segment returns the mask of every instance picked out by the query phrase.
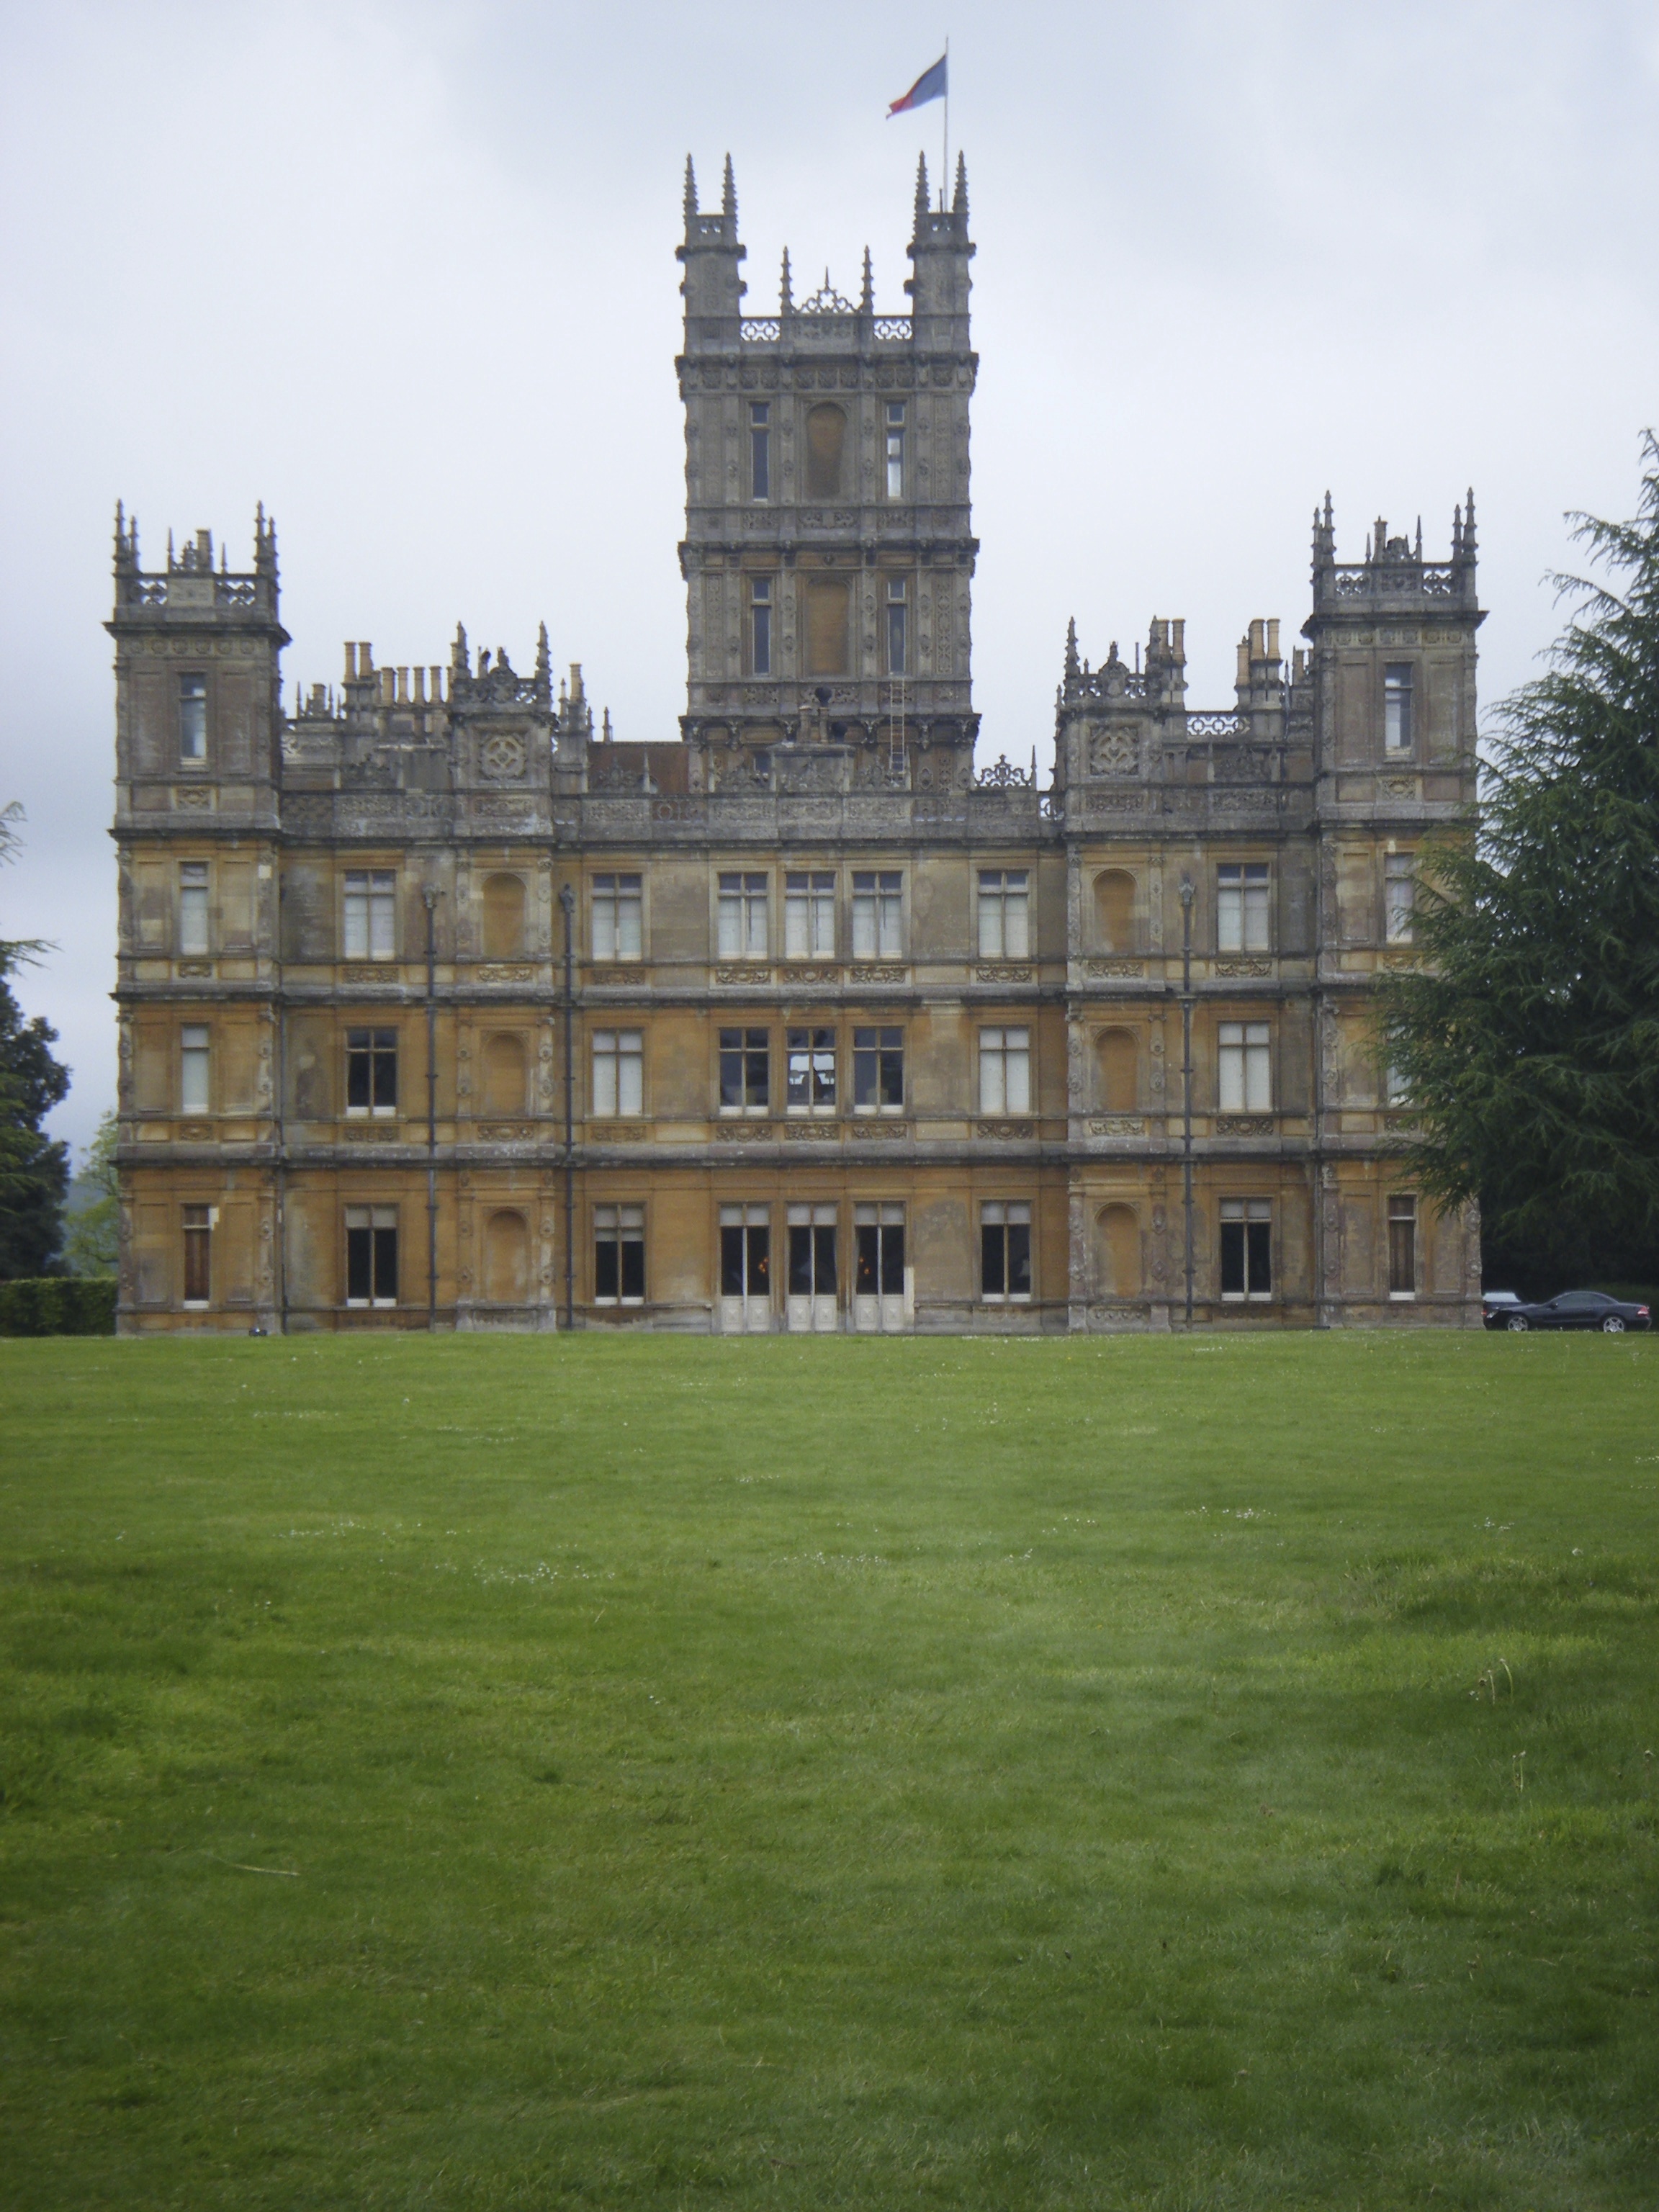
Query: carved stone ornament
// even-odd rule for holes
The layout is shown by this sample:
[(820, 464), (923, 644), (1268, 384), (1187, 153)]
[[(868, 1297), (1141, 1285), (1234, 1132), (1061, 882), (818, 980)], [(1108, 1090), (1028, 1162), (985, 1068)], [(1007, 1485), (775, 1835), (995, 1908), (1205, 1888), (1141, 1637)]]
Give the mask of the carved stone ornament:
[(775, 1140), (775, 1133), (771, 1123), (733, 1121), (717, 1124), (713, 1133), (717, 1141), (731, 1143), (769, 1143)]
[(1147, 1120), (1145, 1116), (1115, 1115), (1091, 1119), (1087, 1126), (1090, 1135), (1103, 1138), (1135, 1137), (1146, 1135), (1148, 1129)]
[(875, 1119), (859, 1119), (846, 1125), (846, 1133), (854, 1139), (905, 1139), (910, 1133), (908, 1124), (902, 1121)]
[(473, 970), (473, 979), (482, 984), (507, 984), (532, 982), (537, 971), (532, 963), (483, 963)]
[(523, 739), (515, 734), (497, 732), (484, 739), (479, 750), (480, 773), (494, 781), (508, 781), (520, 780), (526, 772), (526, 755)]
[(1123, 724), (1097, 727), (1091, 732), (1089, 748), (1089, 772), (1091, 776), (1133, 775), (1139, 773), (1140, 763), (1140, 731), (1138, 724)]
[(339, 972), (342, 983), (352, 985), (397, 985), (401, 981), (400, 971), (395, 963), (388, 962), (383, 964), (343, 966)]
[(976, 1134), (981, 1139), (1001, 1140), (1030, 1139), (1036, 1133), (1035, 1122), (1028, 1121), (980, 1121), (976, 1125)]
[(1269, 1136), (1275, 1132), (1276, 1121), (1273, 1115), (1218, 1115), (1214, 1125), (1215, 1133), (1218, 1136), (1234, 1137)]
[(481, 1141), (494, 1143), (528, 1141), (537, 1133), (533, 1124), (515, 1122), (480, 1122), (477, 1127), (477, 1135)]
[(975, 969), (975, 981), (983, 983), (1024, 983), (1032, 981), (1034, 971), (1031, 966), (1015, 963), (988, 963), (978, 965)]
[(714, 982), (720, 986), (762, 985), (769, 984), (772, 972), (769, 967), (757, 963), (754, 965), (717, 966), (714, 970)]
[(173, 797), (175, 807), (181, 811), (210, 811), (213, 804), (213, 794), (210, 787), (201, 786), (188, 786), (175, 788)]
[(1269, 958), (1218, 958), (1214, 963), (1213, 973), (1218, 978), (1268, 977), (1273, 974), (1273, 963)]
[(1093, 979), (1140, 978), (1145, 975), (1145, 963), (1139, 960), (1091, 958), (1084, 962), (1085, 976)]

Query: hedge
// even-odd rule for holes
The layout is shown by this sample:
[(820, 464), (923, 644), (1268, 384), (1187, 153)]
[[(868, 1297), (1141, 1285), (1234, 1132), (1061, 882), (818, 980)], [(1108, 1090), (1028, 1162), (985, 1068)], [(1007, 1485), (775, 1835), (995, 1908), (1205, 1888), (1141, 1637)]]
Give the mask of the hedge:
[(37, 1337), (63, 1335), (113, 1335), (118, 1283), (114, 1278), (65, 1278), (21, 1279), (0, 1283), (0, 1337)]

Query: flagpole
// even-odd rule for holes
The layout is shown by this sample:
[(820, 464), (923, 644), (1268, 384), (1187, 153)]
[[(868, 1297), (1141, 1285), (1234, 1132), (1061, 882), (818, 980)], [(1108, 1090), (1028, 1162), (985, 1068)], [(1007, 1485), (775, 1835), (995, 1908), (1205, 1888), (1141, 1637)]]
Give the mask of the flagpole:
[(944, 117), (943, 158), (940, 184), (940, 209), (943, 213), (948, 205), (946, 197), (949, 178), (949, 72), (948, 69), (949, 41), (947, 34), (945, 50), (945, 86), (943, 102)]

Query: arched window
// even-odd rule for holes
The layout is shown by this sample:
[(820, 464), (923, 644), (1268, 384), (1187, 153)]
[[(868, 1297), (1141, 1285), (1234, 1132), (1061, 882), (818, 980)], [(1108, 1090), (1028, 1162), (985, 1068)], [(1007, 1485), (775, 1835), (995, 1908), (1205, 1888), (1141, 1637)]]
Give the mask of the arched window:
[(1102, 1107), (1107, 1113), (1133, 1114), (1139, 1107), (1138, 1042), (1133, 1032), (1118, 1028), (1103, 1032), (1096, 1042), (1100, 1075)]
[(1135, 879), (1127, 870), (1108, 869), (1097, 875), (1094, 884), (1097, 927), (1100, 944), (1104, 949), (1115, 951), (1135, 951)]
[(526, 897), (524, 881), (514, 874), (495, 873), (486, 878), (483, 886), (483, 950), (485, 957), (493, 959), (515, 958), (523, 955)]
[(1141, 1260), (1139, 1224), (1133, 1208), (1120, 1202), (1103, 1208), (1096, 1218), (1097, 1278), (1102, 1296), (1118, 1298), (1139, 1297), (1141, 1288)]
[(827, 403), (811, 408), (806, 416), (806, 496), (814, 499), (834, 499), (842, 495), (842, 455), (847, 419), (840, 407)]
[(523, 1039), (515, 1033), (498, 1032), (487, 1037), (483, 1054), (484, 1107), (488, 1114), (520, 1115), (526, 1110), (526, 1058)]
[(527, 1297), (529, 1272), (528, 1231), (524, 1214), (516, 1211), (502, 1210), (491, 1212), (485, 1225), (483, 1285), (485, 1299), (491, 1304), (513, 1304), (524, 1303)]

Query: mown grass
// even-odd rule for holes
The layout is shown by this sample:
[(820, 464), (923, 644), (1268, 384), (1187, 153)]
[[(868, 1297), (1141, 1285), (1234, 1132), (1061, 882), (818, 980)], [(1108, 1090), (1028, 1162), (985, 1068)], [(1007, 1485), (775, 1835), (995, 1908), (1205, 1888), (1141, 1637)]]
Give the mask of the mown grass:
[(1022, 1343), (420, 1339), (0, 1345), (4, 1796), (0, 1810), (0, 2202), (16, 2207), (1496, 2207), (1579, 2212), (1659, 2201), (1659, 1346), (1638, 1340), (1399, 1336)]

